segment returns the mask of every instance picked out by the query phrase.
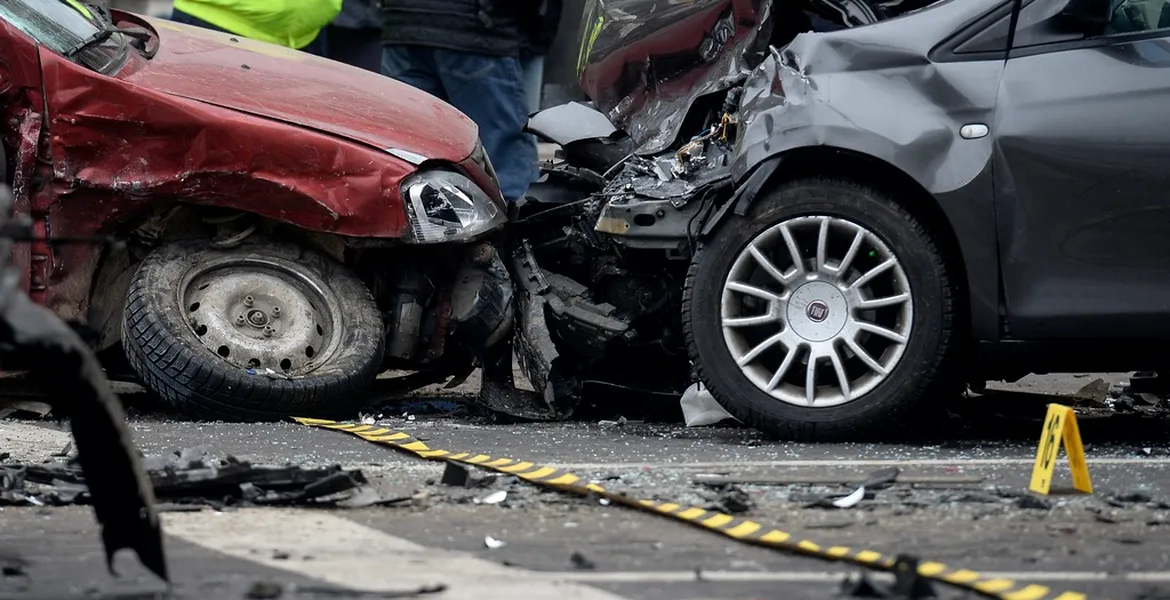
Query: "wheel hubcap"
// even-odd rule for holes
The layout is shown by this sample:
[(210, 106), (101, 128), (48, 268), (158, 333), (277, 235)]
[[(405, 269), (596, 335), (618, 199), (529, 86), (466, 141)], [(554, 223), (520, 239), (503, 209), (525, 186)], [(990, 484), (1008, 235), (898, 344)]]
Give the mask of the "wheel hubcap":
[(284, 265), (253, 259), (228, 259), (201, 268), (186, 277), (180, 291), (179, 299), (193, 333), (206, 348), (235, 366), (265, 374), (276, 373), (296, 376), (309, 372), (326, 362), (336, 349), (337, 341), (334, 331), (340, 315), (320, 286)]
[(911, 333), (913, 304), (909, 281), (897, 257), (877, 235), (858, 224), (840, 217), (810, 216), (786, 220), (757, 235), (736, 258), (722, 289), (721, 322), (726, 346), (745, 376), (758, 388), (784, 402), (803, 406), (826, 407), (848, 403), (871, 391), (891, 373), (902, 356)]

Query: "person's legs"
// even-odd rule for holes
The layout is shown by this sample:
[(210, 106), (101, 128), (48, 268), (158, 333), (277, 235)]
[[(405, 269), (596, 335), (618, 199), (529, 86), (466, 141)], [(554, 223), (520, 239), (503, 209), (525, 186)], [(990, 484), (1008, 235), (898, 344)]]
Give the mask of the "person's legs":
[(510, 202), (520, 199), (537, 176), (537, 152), (535, 139), (522, 131), (527, 121), (527, 110), (524, 82), (518, 58), (493, 56), (447, 50), (435, 50), (434, 55), (443, 86), (448, 94), (449, 102), (472, 119), (479, 126), (481, 139), (500, 180), (501, 191), (506, 199)]
[(527, 111), (531, 114), (539, 111), (541, 107), (545, 61), (545, 55), (527, 55), (520, 60), (523, 72), (527, 102)]
[(375, 72), (380, 72), (382, 56), (381, 31), (373, 28), (353, 29), (331, 25), (327, 28), (329, 41), (328, 58)]
[(225, 30), (203, 20), (197, 18), (179, 10), (173, 10), (170, 20), (185, 24), (227, 33)]
[(442, 81), (438, 72), (434, 55), (434, 50), (422, 47), (412, 46), (388, 45), (383, 48), (381, 63), (381, 73), (387, 76), (429, 93), (445, 101), (447, 97)]

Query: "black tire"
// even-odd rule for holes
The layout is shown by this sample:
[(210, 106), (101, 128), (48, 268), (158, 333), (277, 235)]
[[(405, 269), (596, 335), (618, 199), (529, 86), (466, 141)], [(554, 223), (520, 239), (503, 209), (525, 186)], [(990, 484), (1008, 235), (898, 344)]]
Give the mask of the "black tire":
[[(803, 441), (838, 441), (881, 436), (893, 425), (909, 422), (926, 401), (941, 401), (957, 347), (955, 289), (937, 240), (913, 215), (881, 191), (846, 181), (827, 179), (809, 179), (790, 182), (758, 199), (745, 218), (732, 214), (694, 256), (684, 289), (683, 316), (688, 349), (699, 375), (716, 399), (735, 417), (777, 439)], [(897, 255), (911, 285), (913, 314), (910, 334), (901, 358), (884, 381), (857, 399), (833, 407), (805, 407), (778, 400), (751, 382), (736, 363), (724, 340), (721, 319), (721, 291), (737, 255), (761, 232), (791, 217), (825, 215), (850, 219), (874, 232)]]
[[(292, 416), (325, 417), (347, 416), (360, 407), (381, 366), (384, 344), (382, 317), (367, 286), (339, 262), (315, 251), (288, 244), (259, 241), (224, 250), (212, 248), (206, 240), (187, 240), (159, 247), (143, 260), (130, 284), (123, 320), (123, 343), (130, 364), (149, 390), (158, 395), (165, 405), (193, 418), (232, 421), (273, 421)], [(342, 316), (334, 329), (337, 342), (324, 363), (288, 376), (258, 373), (228, 361), (203, 344), (188, 320), (187, 310), (179, 296), (181, 282), (210, 261), (242, 256), (259, 259), (289, 270), (315, 283), (323, 294), (331, 295)]]

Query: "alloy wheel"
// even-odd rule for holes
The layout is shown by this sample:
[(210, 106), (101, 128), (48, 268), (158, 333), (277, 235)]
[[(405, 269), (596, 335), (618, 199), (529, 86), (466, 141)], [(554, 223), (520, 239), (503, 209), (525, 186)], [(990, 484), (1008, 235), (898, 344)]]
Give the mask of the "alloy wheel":
[(912, 289), (900, 261), (884, 241), (866, 227), (845, 218), (825, 215), (793, 217), (763, 231), (749, 242), (737, 256), (722, 286), (721, 323), (727, 349), (746, 377), (762, 391), (783, 402), (806, 407), (829, 407), (848, 403), (867, 394), (889, 376), (901, 358), (911, 334), (913, 315)]

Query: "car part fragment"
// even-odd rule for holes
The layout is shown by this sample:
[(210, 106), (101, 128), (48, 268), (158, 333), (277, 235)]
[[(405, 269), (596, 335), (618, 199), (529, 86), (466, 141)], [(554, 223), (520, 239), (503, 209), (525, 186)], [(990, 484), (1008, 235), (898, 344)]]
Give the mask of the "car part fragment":
[(11, 249), (11, 233), (28, 225), (9, 221), (12, 204), (11, 189), (0, 185), (0, 249), (0, 362), (5, 370), (25, 370), (42, 385), (55, 409), (69, 418), (81, 468), (92, 497), (96, 517), (101, 529), (108, 566), (112, 573), (114, 555), (122, 548), (132, 549), (146, 567), (164, 580), (169, 580), (160, 527), (152, 492), (130, 434), (121, 403), (112, 391), (95, 355), (75, 331), (49, 310), (32, 302), (21, 289), (22, 274), (8, 266)]

